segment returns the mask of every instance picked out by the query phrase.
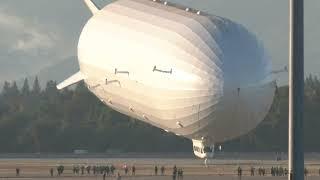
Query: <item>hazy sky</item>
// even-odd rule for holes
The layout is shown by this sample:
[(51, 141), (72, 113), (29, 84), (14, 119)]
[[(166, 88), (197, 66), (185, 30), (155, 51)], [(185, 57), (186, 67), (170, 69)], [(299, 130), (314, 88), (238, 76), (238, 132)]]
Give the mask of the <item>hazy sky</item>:
[[(83, 26), (90, 17), (90, 13), (85, 6), (82, 0), (0, 0), (0, 79), (12, 79), (37, 72), (42, 68), (53, 64), (72, 56), (76, 56), (76, 50), (78, 38)], [(232, 0), (171, 0), (171, 1), (206, 11), (213, 14), (229, 18), (246, 26), (249, 30), (253, 32), (264, 42), (265, 46), (272, 58), (274, 69), (279, 69), (288, 64), (288, 0), (242, 0), (238, 1)], [(320, 40), (320, 25), (319, 21), (320, 17), (320, 0), (305, 0), (305, 7), (306, 14), (305, 21), (305, 51), (306, 73), (312, 73), (320, 76), (319, 44)], [(95, 0), (101, 7), (107, 4), (111, 1), (101, 0)], [(286, 73), (281, 76), (281, 82), (286, 81)]]

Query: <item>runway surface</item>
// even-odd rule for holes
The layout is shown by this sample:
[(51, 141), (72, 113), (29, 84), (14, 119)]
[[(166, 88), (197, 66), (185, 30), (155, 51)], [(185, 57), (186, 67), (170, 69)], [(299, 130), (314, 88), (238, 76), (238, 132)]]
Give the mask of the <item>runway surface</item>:
[[(107, 166), (113, 165), (116, 167), (115, 174), (120, 173), (122, 179), (149, 180), (165, 180), (173, 179), (172, 176), (173, 166), (175, 165), (183, 170), (183, 180), (205, 180), (209, 179), (230, 180), (238, 180), (237, 169), (240, 165), (243, 171), (243, 175), (241, 179), (255, 179), (259, 180), (270, 179), (274, 180), (287, 179), (287, 177), (275, 177), (271, 176), (270, 171), (271, 167), (280, 167), (287, 168), (287, 160), (280, 161), (276, 161), (271, 158), (258, 156), (249, 158), (244, 157), (240, 158), (220, 158), (210, 161), (210, 165), (206, 167), (203, 160), (192, 158), (107, 158), (24, 158), (0, 158), (0, 179), (50, 179), (71, 180), (75, 179), (86, 180), (84, 179), (92, 180), (103, 179), (101, 174), (93, 175), (92, 170), (89, 175), (85, 170), (83, 175), (80, 173), (75, 175), (72, 170), (74, 166)], [(307, 179), (311, 180), (316, 179), (320, 179), (319, 173), (320, 163), (318, 156), (309, 156), (306, 160), (306, 166), (308, 170), (308, 175)], [(63, 164), (65, 170), (62, 175), (58, 178), (56, 167)], [(266, 176), (262, 177), (258, 175), (258, 169), (263, 167), (266, 171)], [(131, 176), (131, 168), (134, 164), (136, 168), (136, 176)], [(165, 172), (164, 176), (160, 176), (160, 167), (165, 166)], [(126, 164), (129, 168), (128, 174), (126, 176), (123, 167)], [(158, 176), (154, 176), (154, 167), (158, 165)], [(253, 166), (255, 169), (255, 176), (250, 176), (251, 171), (250, 170)], [(16, 178), (16, 168), (20, 168), (20, 176)], [(50, 177), (50, 169), (54, 168), (54, 173), (53, 177)], [(115, 176), (110, 176), (105, 179), (116, 179)]]

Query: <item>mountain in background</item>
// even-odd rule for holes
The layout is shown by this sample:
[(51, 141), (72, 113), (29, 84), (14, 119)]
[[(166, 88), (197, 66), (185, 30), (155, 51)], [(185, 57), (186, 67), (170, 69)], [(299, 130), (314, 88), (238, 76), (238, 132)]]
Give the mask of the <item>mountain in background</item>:
[[(42, 69), (37, 73), (33, 75), (23, 78), (16, 80), (18, 87), (22, 87), (25, 78), (27, 78), (30, 83), (31, 85), (36, 77), (38, 77), (40, 84), (41, 88), (45, 87), (46, 83), (51, 80), (55, 81), (58, 83), (64, 80), (70, 76), (78, 71), (79, 71), (79, 66), (77, 61), (77, 57), (70, 57), (52, 66), (45, 68)], [(1, 91), (4, 83), (0, 81), (0, 85), (1, 89)]]

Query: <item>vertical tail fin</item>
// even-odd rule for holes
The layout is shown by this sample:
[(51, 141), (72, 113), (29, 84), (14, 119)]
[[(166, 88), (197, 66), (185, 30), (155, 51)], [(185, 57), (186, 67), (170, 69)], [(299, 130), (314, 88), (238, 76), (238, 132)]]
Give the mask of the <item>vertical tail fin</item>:
[(88, 7), (89, 9), (92, 13), (93, 14), (95, 14), (100, 10), (96, 4), (91, 0), (84, 0), (84, 1)]

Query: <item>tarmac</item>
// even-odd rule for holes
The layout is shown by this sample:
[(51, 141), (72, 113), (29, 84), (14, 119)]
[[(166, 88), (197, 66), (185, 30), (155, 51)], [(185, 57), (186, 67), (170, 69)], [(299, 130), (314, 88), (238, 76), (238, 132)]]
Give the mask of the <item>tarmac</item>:
[[(277, 177), (271, 176), (270, 171), (271, 167), (287, 167), (287, 160), (283, 160), (277, 161), (272, 158), (268, 158), (257, 155), (259, 156), (249, 158), (245, 157), (234, 158), (225, 158), (221, 157), (210, 161), (208, 166), (206, 167), (203, 160), (194, 158), (159, 158), (161, 157), (153, 158), (150, 157), (146, 158), (128, 158), (83, 158), (85, 157), (74, 158), (0, 158), (0, 179), (25, 179), (48, 179), (53, 180), (57, 179), (62, 180), (72, 180), (76, 179), (85, 180), (94, 180), (103, 179), (102, 174), (97, 175), (89, 174), (85, 171), (83, 175), (79, 174), (73, 174), (73, 166), (98, 166), (113, 165), (116, 167), (115, 174), (120, 173), (122, 177), (121, 179), (130, 180), (172, 180), (172, 170), (174, 165), (183, 170), (183, 180), (213, 180), (217, 179), (222, 180), (237, 180), (241, 179), (237, 175), (237, 169), (240, 165), (243, 171), (242, 180), (249, 180), (253, 179), (262, 180), (267, 179), (278, 180), (287, 179), (286, 176)], [(311, 156), (305, 160), (305, 165), (308, 170), (308, 176), (304, 179), (313, 180), (320, 180), (319, 172), (320, 166), (320, 159), (315, 156)], [(154, 174), (154, 168), (157, 164), (160, 174), (160, 167), (163, 166), (166, 168), (164, 176)], [(57, 175), (56, 167), (62, 164), (65, 168), (64, 173), (60, 176)], [(257, 170), (262, 167), (266, 169), (266, 176), (259, 176)], [(136, 168), (136, 176), (131, 176), (131, 168), (134, 164)], [(129, 171), (126, 176), (123, 167), (125, 165), (129, 166)], [(251, 166), (255, 168), (255, 176), (250, 175)], [(50, 168), (54, 168), (54, 176), (50, 178)], [(107, 176), (106, 179), (111, 180), (116, 179), (116, 176)], [(20, 168), (20, 173), (19, 177), (16, 176), (16, 168)]]

